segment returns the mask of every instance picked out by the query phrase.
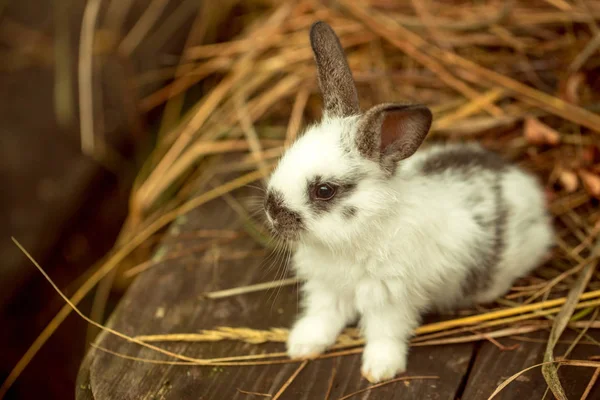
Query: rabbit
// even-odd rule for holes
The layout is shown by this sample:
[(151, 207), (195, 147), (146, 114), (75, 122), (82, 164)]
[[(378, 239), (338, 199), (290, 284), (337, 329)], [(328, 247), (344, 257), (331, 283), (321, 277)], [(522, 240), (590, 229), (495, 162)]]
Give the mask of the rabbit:
[(338, 37), (328, 24), (319, 20), (310, 27), (310, 37), (323, 104), (323, 116), (320, 122), (306, 128), (282, 155), (266, 184), (264, 206), (267, 224), (273, 235), (291, 245), (293, 270), (301, 282), (302, 310), (288, 337), (287, 354), (294, 359), (313, 359), (331, 346), (345, 326), (358, 322), (365, 339), (361, 373), (371, 383), (390, 379), (406, 370), (409, 341), (423, 314), (432, 310), (450, 310), (479, 303), (489, 303), (506, 293), (516, 279), (527, 274), (543, 262), (553, 247), (554, 234), (542, 187), (535, 177), (477, 144), (434, 144), (417, 152), (432, 124), (432, 113), (425, 105), (386, 103), (361, 111), (354, 80)]

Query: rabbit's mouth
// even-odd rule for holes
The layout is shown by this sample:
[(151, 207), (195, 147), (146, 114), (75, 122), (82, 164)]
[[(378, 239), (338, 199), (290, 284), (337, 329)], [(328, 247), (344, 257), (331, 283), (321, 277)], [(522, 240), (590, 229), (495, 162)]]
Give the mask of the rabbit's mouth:
[(272, 233), (281, 238), (290, 241), (294, 241), (298, 239), (300, 234), (305, 228), (304, 222), (300, 214), (286, 207), (284, 203), (283, 198), (278, 192), (270, 191), (267, 195), (265, 201), (265, 212), (268, 222), (269, 228), (271, 229)]

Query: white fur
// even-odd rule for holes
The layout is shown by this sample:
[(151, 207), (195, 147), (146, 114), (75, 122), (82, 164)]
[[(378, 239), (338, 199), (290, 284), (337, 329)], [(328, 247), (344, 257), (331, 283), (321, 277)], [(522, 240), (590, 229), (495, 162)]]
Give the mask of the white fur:
[[(374, 382), (390, 378), (405, 370), (409, 338), (420, 322), (421, 314), (430, 309), (446, 309), (471, 303), (492, 301), (506, 292), (515, 279), (528, 273), (539, 264), (552, 244), (553, 235), (549, 219), (545, 213), (543, 192), (534, 178), (514, 166), (503, 172), (501, 184), (504, 199), (508, 208), (508, 217), (504, 233), (505, 247), (490, 289), (466, 300), (460, 287), (472, 266), (477, 264), (477, 246), (491, 246), (494, 233), (473, 221), (474, 212), (486, 218), (492, 215), (494, 202), (490, 172), (485, 170), (470, 179), (461, 178), (452, 172), (427, 176), (419, 169), (427, 158), (446, 147), (438, 145), (430, 147), (399, 163), (395, 176), (388, 179), (377, 163), (362, 158), (352, 144), (356, 128), (356, 117), (340, 119), (326, 119), (319, 125), (310, 127), (285, 154), (269, 182), (269, 187), (282, 192), (286, 206), (302, 215), (306, 228), (296, 245), (293, 261), (296, 273), (304, 282), (303, 313), (292, 329), (288, 342), (288, 354), (293, 357), (312, 357), (322, 352), (335, 341), (341, 330), (359, 317), (366, 341), (362, 370), (363, 375)], [(310, 210), (306, 183), (316, 176), (346, 176), (361, 172), (363, 177), (354, 192), (332, 211), (318, 215)], [(352, 218), (343, 217), (342, 206), (355, 206), (359, 212)], [(476, 207), (469, 201), (478, 198)]]

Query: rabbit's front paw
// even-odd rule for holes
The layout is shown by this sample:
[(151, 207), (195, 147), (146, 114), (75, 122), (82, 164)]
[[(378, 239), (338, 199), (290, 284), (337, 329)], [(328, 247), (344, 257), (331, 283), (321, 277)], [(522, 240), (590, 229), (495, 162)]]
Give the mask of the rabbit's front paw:
[(329, 321), (319, 318), (305, 317), (298, 321), (290, 332), (287, 344), (287, 349), (288, 355), (292, 358), (300, 358), (304, 359), (313, 358), (324, 352), (326, 348), (335, 342), (337, 336), (337, 332), (331, 330), (328, 325)]
[(385, 340), (386, 341), (376, 341), (371, 343), (367, 343), (363, 355), (363, 359), (361, 373), (369, 382), (376, 383), (394, 378), (398, 374), (403, 373), (406, 369), (406, 362), (407, 352), (406, 345), (398, 342)]

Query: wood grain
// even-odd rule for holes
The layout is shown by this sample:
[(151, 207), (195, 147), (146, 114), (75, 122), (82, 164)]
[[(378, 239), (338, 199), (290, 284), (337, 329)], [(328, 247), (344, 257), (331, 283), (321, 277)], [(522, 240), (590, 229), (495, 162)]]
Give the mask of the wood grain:
[[(472, 400), (487, 399), (502, 382), (514, 374), (526, 368), (542, 362), (546, 344), (541, 342), (537, 343), (519, 341), (512, 339), (503, 339), (502, 344), (509, 347), (518, 343), (520, 348), (510, 351), (502, 351), (490, 342), (483, 343), (479, 350), (470, 375), (467, 384), (462, 400)], [(516, 399), (542, 399), (547, 386), (541, 372), (541, 368), (537, 368), (523, 374), (499, 393), (495, 399), (501, 400)], [(583, 393), (594, 372), (593, 368), (563, 366), (559, 370), (559, 377), (569, 399), (579, 399)], [(600, 354), (600, 348), (596, 345), (581, 344), (576, 347), (568, 358), (575, 359), (586, 359), (590, 356)], [(555, 349), (555, 357), (562, 356), (570, 345), (560, 342)], [(546, 340), (549, 332), (538, 332), (527, 336), (535, 340)], [(588, 397), (590, 399), (600, 398), (600, 385), (596, 385)], [(567, 332), (561, 340), (573, 340), (576, 335), (572, 332)], [(590, 331), (590, 335), (598, 340), (600, 336), (597, 332)], [(554, 398), (550, 392), (546, 398), (549, 400)]]

